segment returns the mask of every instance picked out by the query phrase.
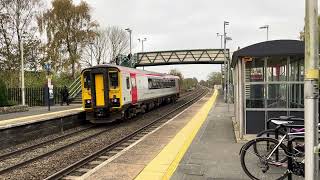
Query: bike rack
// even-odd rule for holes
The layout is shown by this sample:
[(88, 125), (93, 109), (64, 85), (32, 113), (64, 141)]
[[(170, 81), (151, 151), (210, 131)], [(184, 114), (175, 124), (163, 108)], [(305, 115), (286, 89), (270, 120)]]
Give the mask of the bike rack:
[[(300, 122), (304, 122), (304, 119), (300, 118), (298, 118), (291, 116), (284, 116), (286, 117), (281, 116), (278, 118), (272, 118), (268, 119), (267, 124), (267, 129), (270, 129), (270, 123), (272, 123), (272, 120), (287, 121)], [(288, 124), (286, 125), (280, 125), (275, 128), (275, 139), (279, 140), (279, 134), (280, 130), (284, 129), (286, 132), (287, 128), (300, 128), (304, 127), (304, 125)], [(280, 160), (279, 159), (279, 152), (277, 149), (275, 152), (276, 157), (276, 161)], [(269, 137), (269, 134), (267, 134), (267, 137)], [(268, 147), (268, 144), (267, 145)]]

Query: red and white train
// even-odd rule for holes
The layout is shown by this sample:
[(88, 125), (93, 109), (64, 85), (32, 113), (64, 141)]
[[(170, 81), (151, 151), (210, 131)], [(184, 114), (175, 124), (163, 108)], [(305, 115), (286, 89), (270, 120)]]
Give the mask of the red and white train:
[(134, 116), (140, 112), (144, 113), (144, 112), (159, 106), (164, 103), (175, 102), (179, 96), (180, 91), (179, 82), (179, 77), (171, 75), (147, 71), (108, 64), (100, 65), (84, 69), (81, 74), (82, 88), (82, 97), (83, 107), (86, 112), (86, 118), (93, 123), (102, 123), (114, 121), (118, 119), (128, 119)]

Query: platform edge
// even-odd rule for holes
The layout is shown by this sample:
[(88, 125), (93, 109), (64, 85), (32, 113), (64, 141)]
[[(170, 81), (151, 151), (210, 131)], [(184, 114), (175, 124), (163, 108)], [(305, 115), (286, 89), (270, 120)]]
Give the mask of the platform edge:
[(218, 95), (218, 91), (216, 89), (213, 94), (210, 98), (192, 118), (176, 135), (164, 148), (147, 166), (143, 169), (135, 179), (138, 180), (151, 179), (149, 178), (156, 179), (168, 179), (172, 176), (179, 164), (179, 163), (188, 149), (200, 128), (205, 121), (211, 109), (215, 103)]

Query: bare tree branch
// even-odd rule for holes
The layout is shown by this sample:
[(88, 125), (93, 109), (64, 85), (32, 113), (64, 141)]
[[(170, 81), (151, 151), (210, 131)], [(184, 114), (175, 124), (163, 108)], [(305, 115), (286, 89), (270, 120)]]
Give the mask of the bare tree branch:
[(109, 42), (108, 45), (109, 43), (110, 48), (108, 52), (109, 56), (109, 62), (111, 63), (115, 63), (115, 60), (118, 55), (123, 54), (127, 54), (129, 51), (129, 39), (128, 35), (126, 31), (115, 26), (111, 26), (106, 29), (106, 31)]

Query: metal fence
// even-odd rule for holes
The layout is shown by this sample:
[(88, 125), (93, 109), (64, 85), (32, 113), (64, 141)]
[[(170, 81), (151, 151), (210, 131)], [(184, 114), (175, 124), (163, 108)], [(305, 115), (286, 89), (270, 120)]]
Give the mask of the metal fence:
[[(41, 87), (38, 87), (34, 88), (25, 88), (25, 101), (28, 106), (44, 106), (45, 104), (45, 90), (48, 90), (45, 88)], [(7, 88), (7, 90), (8, 100), (16, 104), (20, 104), (22, 103), (21, 94), (21, 88)], [(54, 104), (56, 104), (60, 103), (62, 98), (60, 93), (62, 89), (63, 88), (57, 87), (56, 87), (53, 89), (54, 93)]]

